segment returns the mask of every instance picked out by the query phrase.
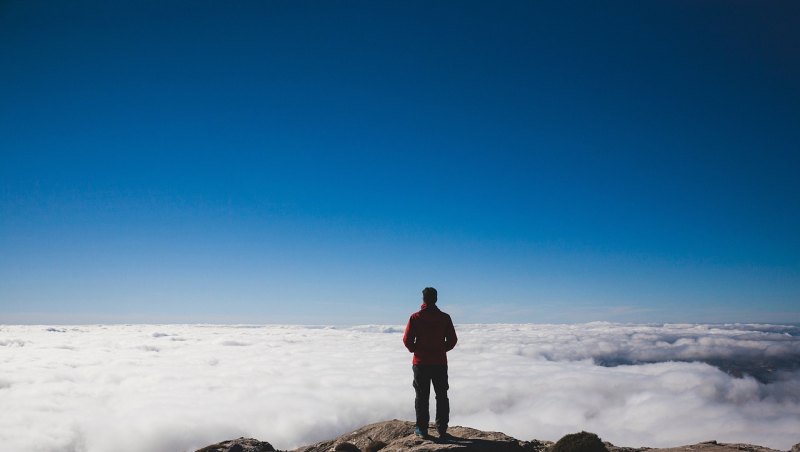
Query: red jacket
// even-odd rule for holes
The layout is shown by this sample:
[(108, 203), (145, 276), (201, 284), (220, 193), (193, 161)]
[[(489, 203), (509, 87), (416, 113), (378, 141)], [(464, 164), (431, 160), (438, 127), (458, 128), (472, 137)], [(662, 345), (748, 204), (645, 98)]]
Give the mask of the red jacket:
[(450, 316), (440, 310), (434, 305), (422, 304), (420, 311), (412, 314), (406, 327), (403, 339), (404, 345), (410, 352), (414, 353), (412, 364), (447, 364), (446, 352), (452, 350), (457, 342), (457, 336)]

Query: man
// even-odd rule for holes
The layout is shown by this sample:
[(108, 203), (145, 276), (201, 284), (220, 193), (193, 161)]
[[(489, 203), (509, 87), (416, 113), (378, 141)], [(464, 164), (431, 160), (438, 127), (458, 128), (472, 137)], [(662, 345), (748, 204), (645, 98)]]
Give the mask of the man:
[(414, 354), (412, 364), (415, 393), (416, 428), (415, 433), (422, 438), (427, 437), (430, 416), (429, 407), (430, 385), (433, 384), (436, 397), (436, 427), (440, 438), (445, 438), (449, 420), (449, 401), (447, 397), (448, 381), (446, 353), (455, 347), (457, 338), (451, 317), (436, 307), (438, 296), (436, 289), (427, 286), (422, 292), (423, 300), (421, 310), (411, 315), (404, 333), (403, 341), (406, 348)]

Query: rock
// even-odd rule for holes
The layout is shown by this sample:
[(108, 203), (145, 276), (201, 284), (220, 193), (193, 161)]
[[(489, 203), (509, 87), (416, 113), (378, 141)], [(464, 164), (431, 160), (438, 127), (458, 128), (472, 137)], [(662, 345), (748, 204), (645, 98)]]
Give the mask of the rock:
[(534, 439), (526, 443), (529, 450), (536, 452), (544, 452), (549, 451), (554, 444), (552, 441), (545, 441)]
[[(566, 435), (556, 443), (538, 440), (522, 441), (499, 432), (487, 432), (466, 427), (455, 426), (448, 429), (448, 437), (441, 440), (436, 435), (423, 440), (414, 434), (414, 423), (404, 421), (392, 420), (368, 425), (335, 438), (296, 449), (292, 452), (430, 452), (438, 451), (491, 452), (751, 452), (780, 452), (773, 449), (749, 444), (729, 444), (710, 441), (691, 445), (668, 448), (620, 447), (604, 442), (594, 433), (582, 432)], [(269, 443), (247, 438), (239, 438), (204, 447), (196, 452), (278, 452)], [(800, 452), (800, 443), (792, 447), (791, 452)], [(435, 428), (431, 426), (430, 431), (435, 432)]]
[(668, 448), (659, 448), (651, 449), (647, 452), (779, 452), (770, 448), (755, 445), (745, 444), (734, 444), (722, 443), (715, 441), (708, 441), (692, 445)]
[(581, 432), (566, 435), (557, 441), (550, 450), (550, 452), (608, 452), (607, 447), (596, 434), (588, 432), (582, 431)]
[[(362, 452), (362, 450), (353, 444), (348, 442), (343, 442), (336, 445), (333, 450), (335, 452)], [(375, 441), (371, 438), (368, 438), (369, 442), (365, 448), (364, 448), (363, 452), (376, 452), (386, 447), (388, 445), (381, 441)]]
[(365, 449), (364, 452), (376, 452), (383, 449), (388, 446), (388, 444), (382, 441), (377, 441), (373, 440), (370, 436), (368, 438), (370, 442)]
[(792, 447), (791, 452), (800, 452), (800, 443), (796, 444)]
[(643, 452), (652, 450), (652, 448), (646, 447), (640, 447), (636, 448), (630, 447), (624, 447), (616, 446), (609, 442), (604, 442), (608, 450), (612, 452)]
[[(383, 452), (413, 452), (450, 450), (484, 452), (535, 452), (543, 450), (538, 442), (532, 443), (521, 441), (498, 432), (486, 432), (464, 427), (451, 427), (448, 431), (450, 438), (442, 440), (435, 436), (425, 439), (417, 437), (414, 433), (414, 423), (405, 421), (394, 420), (368, 425), (338, 438), (299, 448), (294, 452), (330, 452), (336, 445), (346, 442), (358, 447), (361, 452), (373, 452), (379, 450)], [(430, 430), (435, 431), (433, 425)]]
[(225, 441), (199, 449), (197, 452), (277, 452), (270, 443), (260, 441), (255, 439), (242, 437), (237, 439)]

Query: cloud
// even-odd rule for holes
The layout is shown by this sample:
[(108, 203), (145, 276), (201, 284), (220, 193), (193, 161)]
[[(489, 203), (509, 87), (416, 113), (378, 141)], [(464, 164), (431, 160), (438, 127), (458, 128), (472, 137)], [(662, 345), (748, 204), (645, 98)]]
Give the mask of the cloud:
[[(253, 436), (287, 449), (341, 434), (364, 424), (392, 418), (413, 419), (410, 356), (401, 344), (402, 326), (369, 325), (350, 328), (286, 326), (132, 325), (60, 328), (57, 335), (41, 326), (4, 326), (0, 334), (0, 443), (14, 451), (189, 451), (230, 437)], [(625, 325), (593, 323), (576, 325), (458, 325), (460, 344), (450, 353), (451, 423), (505, 432), (521, 439), (557, 439), (564, 434), (584, 429), (622, 446), (669, 446), (708, 440), (754, 443), (787, 450), (800, 439), (800, 373), (794, 366), (800, 359), (800, 339), (797, 328), (769, 325)], [(752, 378), (751, 369), (764, 372), (769, 378)]]
[(21, 347), (25, 346), (25, 341), (18, 339), (0, 339), (0, 347), (13, 347), (11, 346)]
[[(749, 374), (763, 381), (772, 381), (774, 371), (783, 370), (800, 370), (800, 328), (792, 326), (766, 325), (708, 325), (686, 324), (662, 325), (620, 325), (600, 322), (585, 324), (561, 325), (520, 325), (504, 327), (493, 327), (485, 342), (488, 347), (505, 347), (508, 352), (523, 354), (532, 358), (542, 358), (554, 361), (574, 361), (591, 358), (597, 365), (608, 366), (664, 362), (669, 361), (700, 361), (709, 363), (738, 376)], [(508, 341), (507, 332), (517, 333), (517, 341)]]

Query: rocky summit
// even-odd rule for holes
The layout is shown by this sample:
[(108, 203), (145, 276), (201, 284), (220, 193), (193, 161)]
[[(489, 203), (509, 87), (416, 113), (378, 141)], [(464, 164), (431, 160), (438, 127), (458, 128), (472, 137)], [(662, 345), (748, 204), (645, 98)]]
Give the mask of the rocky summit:
[[(427, 438), (420, 438), (414, 434), (414, 424), (409, 422), (393, 420), (367, 425), (357, 430), (334, 439), (299, 448), (295, 452), (327, 452), (339, 450), (348, 450), (366, 452), (380, 451), (385, 452), (454, 450), (490, 452), (488, 451), (508, 452), (539, 451), (546, 447), (546, 443), (521, 441), (499, 432), (486, 432), (465, 427), (450, 427), (447, 438), (439, 438), (434, 427), (429, 430), (434, 433)], [(345, 449), (344, 443), (354, 445), (354, 449)]]
[[(414, 424), (406, 421), (392, 420), (368, 425), (354, 431), (329, 440), (301, 447), (290, 452), (428, 452), (449, 450), (469, 452), (667, 452), (779, 452), (773, 449), (747, 444), (728, 444), (711, 441), (690, 445), (659, 449), (644, 447), (621, 447), (602, 441), (595, 433), (583, 432), (567, 435), (557, 442), (535, 440), (527, 441), (519, 440), (499, 432), (487, 432), (466, 427), (455, 426), (450, 428), (446, 437), (440, 438), (433, 427), (429, 430), (433, 433), (428, 438), (420, 438), (414, 434)], [(239, 438), (204, 447), (196, 452), (288, 452), (290, 451), (277, 451), (269, 443), (247, 438)], [(800, 452), (800, 444), (793, 447), (791, 452)]]
[(200, 449), (196, 452), (274, 452), (277, 450), (269, 443), (250, 438), (238, 438), (207, 446)]

